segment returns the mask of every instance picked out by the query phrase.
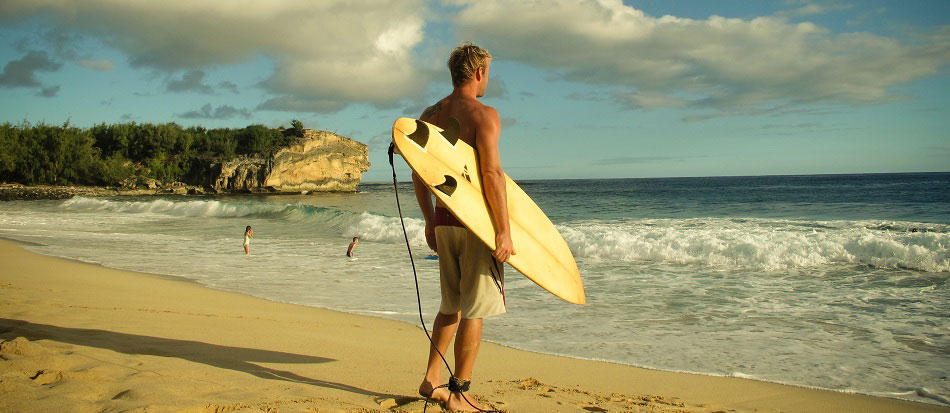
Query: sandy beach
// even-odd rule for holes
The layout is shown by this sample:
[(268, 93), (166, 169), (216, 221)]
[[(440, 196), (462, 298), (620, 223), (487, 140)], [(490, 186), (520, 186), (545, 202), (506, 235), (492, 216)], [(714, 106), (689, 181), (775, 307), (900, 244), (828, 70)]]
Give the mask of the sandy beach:
[[(319, 412), (423, 411), (423, 402), (415, 393), (423, 371), (427, 341), (420, 328), (404, 323), (264, 300), (250, 296), (210, 289), (195, 283), (173, 278), (118, 270), (35, 254), (10, 241), (0, 242), (0, 411), (47, 412), (57, 411), (222, 412), (230, 411)], [(945, 407), (870, 396), (809, 389), (750, 380), (657, 371), (609, 363), (537, 354), (485, 343), (480, 351), (472, 388), (481, 403), (496, 409), (512, 412), (690, 412), (697, 411), (720, 412), (891, 412), (950, 411)]]

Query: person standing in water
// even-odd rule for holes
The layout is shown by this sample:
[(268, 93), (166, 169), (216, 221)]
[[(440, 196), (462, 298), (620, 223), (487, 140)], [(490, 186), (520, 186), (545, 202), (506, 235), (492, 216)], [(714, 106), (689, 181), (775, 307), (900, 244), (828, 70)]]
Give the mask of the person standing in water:
[(346, 254), (347, 257), (354, 257), (354, 250), (359, 241), (359, 237), (353, 237), (352, 241), (349, 245)]
[[(467, 394), (482, 335), (482, 319), (505, 313), (502, 264), (515, 252), (510, 235), (504, 173), (501, 166), (498, 148), (501, 127), (499, 114), (495, 109), (480, 102), (478, 98), (484, 96), (488, 81), (492, 57), (486, 50), (467, 42), (454, 50), (448, 60), (453, 86), (453, 92), (425, 110), (420, 119), (445, 129), (456, 120), (459, 125), (459, 138), (477, 150), (481, 181), (496, 233), (494, 252), (484, 244), (439, 202), (433, 207), (430, 190), (414, 172), (413, 180), (416, 197), (425, 220), (425, 237), (430, 248), (438, 253), (442, 302), (434, 323), (426, 373), (418, 391), (422, 396), (442, 401), (447, 409), (472, 411), (479, 408), (473, 397)], [(445, 353), (454, 334), (455, 338), (455, 376), (450, 378), (448, 389), (442, 387), (440, 353)]]
[(245, 232), (244, 235), (244, 241), (243, 245), (245, 253), (245, 255), (249, 255), (249, 247), (250, 239), (253, 238), (253, 231), (251, 226), (246, 226)]

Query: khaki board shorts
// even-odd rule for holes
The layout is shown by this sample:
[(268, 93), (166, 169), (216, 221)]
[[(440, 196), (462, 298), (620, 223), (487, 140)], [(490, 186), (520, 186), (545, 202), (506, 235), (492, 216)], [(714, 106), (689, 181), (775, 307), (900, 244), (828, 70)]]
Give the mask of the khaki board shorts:
[(442, 300), (439, 312), (445, 314), (454, 314), (461, 311), (461, 318), (472, 319), (484, 318), (505, 313), (503, 265), (495, 260), (491, 254), (491, 250), (466, 228), (451, 226), (437, 226), (435, 229), (438, 249), (441, 283)]

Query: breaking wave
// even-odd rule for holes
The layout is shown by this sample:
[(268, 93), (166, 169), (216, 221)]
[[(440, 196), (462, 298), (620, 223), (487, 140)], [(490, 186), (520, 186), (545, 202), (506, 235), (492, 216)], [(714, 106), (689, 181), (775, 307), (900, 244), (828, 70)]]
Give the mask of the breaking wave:
[(637, 220), (618, 222), (580, 222), (558, 225), (559, 229), (576, 255), (587, 259), (629, 262), (648, 261), (675, 264), (699, 264), (713, 267), (776, 270), (843, 264), (865, 265), (880, 268), (899, 268), (935, 272), (950, 272), (950, 229), (947, 225), (859, 221), (794, 221), (788, 220), (695, 218), (697, 219)]
[(63, 202), (60, 207), (71, 211), (82, 212), (113, 212), (139, 214), (157, 214), (169, 216), (219, 218), (241, 217), (267, 218), (300, 221), (314, 221), (325, 222), (354, 219), (358, 214), (330, 208), (325, 208), (302, 204), (285, 204), (269, 202), (252, 201), (238, 202), (211, 200), (172, 201), (165, 199), (159, 199), (144, 201), (121, 201), (97, 198), (75, 197)]
[[(950, 225), (891, 221), (812, 221), (757, 218), (691, 218), (687, 219), (645, 219), (573, 221), (560, 224), (558, 228), (577, 258), (590, 261), (645, 262), (679, 265), (687, 264), (727, 269), (742, 268), (778, 270), (848, 264), (882, 268), (908, 269), (932, 272), (950, 272)], [(77, 197), (61, 203), (61, 207), (73, 211), (105, 211), (125, 213), (145, 213), (187, 217), (250, 217), (320, 224), (346, 236), (359, 236), (366, 240), (390, 243), (404, 243), (399, 218), (366, 212), (358, 213), (303, 204), (288, 204), (254, 201), (238, 202), (211, 200), (170, 201), (165, 199), (141, 201), (123, 201)], [(417, 218), (404, 218), (410, 242), (414, 246), (425, 246), (424, 222)]]
[[(883, 268), (908, 269), (932, 272), (950, 272), (950, 226), (945, 225), (871, 221), (802, 221), (755, 219), (657, 219), (616, 222), (595, 221), (563, 223), (557, 227), (578, 259), (626, 262), (649, 262), (665, 264), (689, 264), (723, 268), (749, 268), (771, 270), (806, 268), (845, 264)], [(398, 243), (404, 242), (398, 218), (364, 213), (344, 233), (348, 236), (359, 235), (369, 240)], [(411, 244), (425, 246), (424, 223), (421, 219), (406, 218), (406, 226)]]

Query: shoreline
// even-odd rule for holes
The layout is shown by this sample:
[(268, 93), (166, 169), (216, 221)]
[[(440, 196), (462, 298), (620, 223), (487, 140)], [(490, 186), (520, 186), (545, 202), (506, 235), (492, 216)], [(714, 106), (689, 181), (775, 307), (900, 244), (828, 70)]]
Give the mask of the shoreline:
[[(8, 263), (0, 274), (0, 291), (14, 294), (0, 294), (2, 364), (33, 365), (22, 376), (7, 368), (0, 378), (1, 406), (30, 411), (57, 410), (49, 403), (70, 402), (96, 409), (153, 407), (172, 410), (213, 411), (209, 406), (278, 406), (282, 412), (291, 405), (354, 411), (422, 410), (422, 402), (414, 396), (425, 358), (426, 339), (417, 326), (376, 317), (266, 300), (246, 294), (213, 289), (189, 279), (128, 271), (30, 252), (10, 241), (0, 240), (0, 256)], [(476, 367), (474, 393), (490, 405), (510, 411), (577, 411), (577, 407), (616, 410), (646, 407), (659, 411), (714, 411), (717, 407), (738, 410), (826, 411), (830, 410), (881, 411), (950, 411), (950, 407), (863, 394), (806, 388), (735, 377), (680, 373), (634, 367), (623, 364), (537, 353), (485, 342)], [(107, 370), (110, 364), (143, 365), (154, 371), (178, 377), (206, 377), (239, 384), (229, 392), (218, 385), (206, 384), (193, 388), (172, 388), (182, 397), (169, 401), (159, 380), (110, 377), (117, 390), (98, 401), (80, 400), (90, 389), (103, 387), (102, 381), (90, 380), (84, 372)], [(257, 362), (244, 361), (243, 354), (267, 353)], [(85, 359), (84, 370), (69, 365), (76, 357)], [(75, 338), (94, 330), (100, 339)], [(111, 359), (108, 363), (88, 361), (90, 357)], [(145, 345), (124, 345), (130, 340), (143, 341)], [(276, 390), (272, 380), (287, 381)], [(138, 397), (118, 397), (127, 390)], [(42, 361), (55, 367), (41, 368)], [(62, 312), (64, 306), (78, 311)], [(316, 347), (321, 356), (310, 355)]]
[(96, 262), (86, 261), (79, 259), (63, 256), (42, 253), (29, 250), (27, 247), (44, 247), (49, 245), (30, 241), (25, 241), (3, 236), (0, 236), (0, 243), (7, 242), (14, 244), (29, 253), (66, 261), (81, 265), (88, 265), (108, 269), (128, 272), (145, 276), (155, 277), (169, 280), (190, 283), (204, 287), (214, 289), (214, 288), (203, 284), (196, 280), (183, 276), (169, 274), (153, 273), (124, 269), (113, 267)]

